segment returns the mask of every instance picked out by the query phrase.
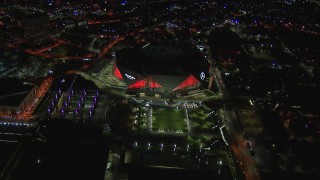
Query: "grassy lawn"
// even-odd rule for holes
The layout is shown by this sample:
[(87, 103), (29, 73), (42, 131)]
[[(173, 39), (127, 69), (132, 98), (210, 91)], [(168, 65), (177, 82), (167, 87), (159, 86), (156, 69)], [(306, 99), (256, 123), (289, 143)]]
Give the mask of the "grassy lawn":
[(174, 131), (178, 130), (187, 131), (187, 126), (185, 121), (183, 120), (187, 117), (185, 117), (185, 112), (184, 110), (169, 108), (153, 108), (153, 120), (152, 125), (153, 129), (157, 129), (174, 130)]
[(207, 132), (207, 133), (212, 131), (213, 124), (212, 121), (208, 115), (209, 111), (207, 111), (203, 109), (196, 109), (198, 110), (189, 111), (190, 118), (193, 123), (192, 122), (192, 127), (193, 131), (198, 133), (203, 132), (203, 133)]
[(207, 117), (208, 119), (208, 113), (210, 112), (203, 109), (197, 109), (196, 111), (192, 111), (191, 116), (191, 117), (197, 121), (201, 122), (205, 120)]
[(203, 146), (213, 137), (211, 136), (189, 136), (188, 139), (188, 144), (189, 144), (194, 147), (198, 147)]

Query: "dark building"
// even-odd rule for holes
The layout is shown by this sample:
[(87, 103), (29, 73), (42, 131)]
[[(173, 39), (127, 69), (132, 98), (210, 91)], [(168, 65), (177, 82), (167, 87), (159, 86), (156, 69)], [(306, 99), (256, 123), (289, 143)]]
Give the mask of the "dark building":
[(35, 14), (29, 14), (24, 17), (23, 20), (24, 36), (29, 44), (34, 45), (38, 45), (45, 42), (49, 40), (50, 31), (50, 27), (49, 16), (45, 14), (41, 14), (37, 13)]
[(0, 91), (0, 113), (2, 114), (15, 115), (20, 113), (27, 108), (30, 102), (32, 101), (37, 90), (37, 86), (32, 84), (26, 83), (21, 80), (12, 78), (8, 78), (10, 79), (1, 79), (0, 82), (1, 84), (6, 86), (6, 88), (1, 88)]

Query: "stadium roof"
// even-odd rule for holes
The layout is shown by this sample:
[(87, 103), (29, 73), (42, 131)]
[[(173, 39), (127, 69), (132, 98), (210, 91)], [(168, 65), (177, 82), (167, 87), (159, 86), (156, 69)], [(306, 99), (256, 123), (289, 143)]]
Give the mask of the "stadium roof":
[(142, 49), (134, 48), (130, 48), (124, 49), (118, 52), (117, 57), (117, 65), (121, 71), (121, 68), (125, 68), (144, 76), (152, 74), (155, 75), (181, 76), (187, 76), (191, 74), (200, 72), (208, 69), (208, 63), (193, 49), (187, 49), (185, 50), (179, 47), (174, 46), (170, 45), (150, 45)]
[(19, 79), (12, 78), (9, 78), (5, 79), (0, 79), (0, 84), (3, 86), (5, 86), (5, 88), (0, 88), (0, 105), (9, 106), (19, 106), (20, 104), (25, 98), (35, 85), (29, 83), (25, 83), (25, 82)]

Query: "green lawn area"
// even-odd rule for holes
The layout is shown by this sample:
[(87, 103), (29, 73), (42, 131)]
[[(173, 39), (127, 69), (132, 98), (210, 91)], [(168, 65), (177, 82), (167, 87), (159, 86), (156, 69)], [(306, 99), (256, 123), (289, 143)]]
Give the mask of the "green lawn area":
[(187, 117), (185, 117), (185, 111), (183, 110), (171, 108), (153, 108), (153, 118), (152, 125), (153, 129), (158, 130), (156, 129), (174, 130), (174, 131), (178, 130), (187, 131), (187, 126), (186, 121), (183, 120)]
[(212, 123), (212, 119), (209, 117), (208, 113), (211, 112), (204, 109), (198, 109), (196, 110), (190, 110), (189, 113), (189, 117), (192, 122), (192, 127), (193, 132), (200, 133), (208, 133), (212, 131), (212, 127), (215, 125)]
[(211, 136), (189, 136), (188, 139), (188, 144), (189, 144), (194, 147), (198, 147), (203, 146), (213, 137)]
[(208, 119), (208, 113), (210, 112), (203, 109), (197, 109), (196, 111), (192, 111), (191, 113), (191, 117), (197, 120), (198, 121), (202, 121), (206, 119), (207, 117)]

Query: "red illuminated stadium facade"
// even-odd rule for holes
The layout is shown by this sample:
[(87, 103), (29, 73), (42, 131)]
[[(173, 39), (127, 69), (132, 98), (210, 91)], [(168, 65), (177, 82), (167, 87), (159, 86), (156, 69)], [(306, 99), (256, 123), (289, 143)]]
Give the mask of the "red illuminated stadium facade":
[[(207, 86), (207, 77), (209, 68), (209, 64), (205, 60), (196, 59), (191, 55), (191, 60), (186, 57), (190, 55), (185, 55), (181, 48), (169, 46), (170, 47), (158, 46), (152, 46), (148, 49), (138, 50), (128, 50), (124, 53), (120, 53), (120, 55), (113, 67), (113, 75), (126, 84), (128, 93), (133, 94), (166, 97), (176, 95), (185, 95), (194, 90), (204, 88)], [(168, 51), (173, 52), (178, 52), (178, 54), (173, 54), (167, 55)], [(132, 53), (139, 54), (134, 56)], [(124, 59), (123, 56), (127, 56)]]

